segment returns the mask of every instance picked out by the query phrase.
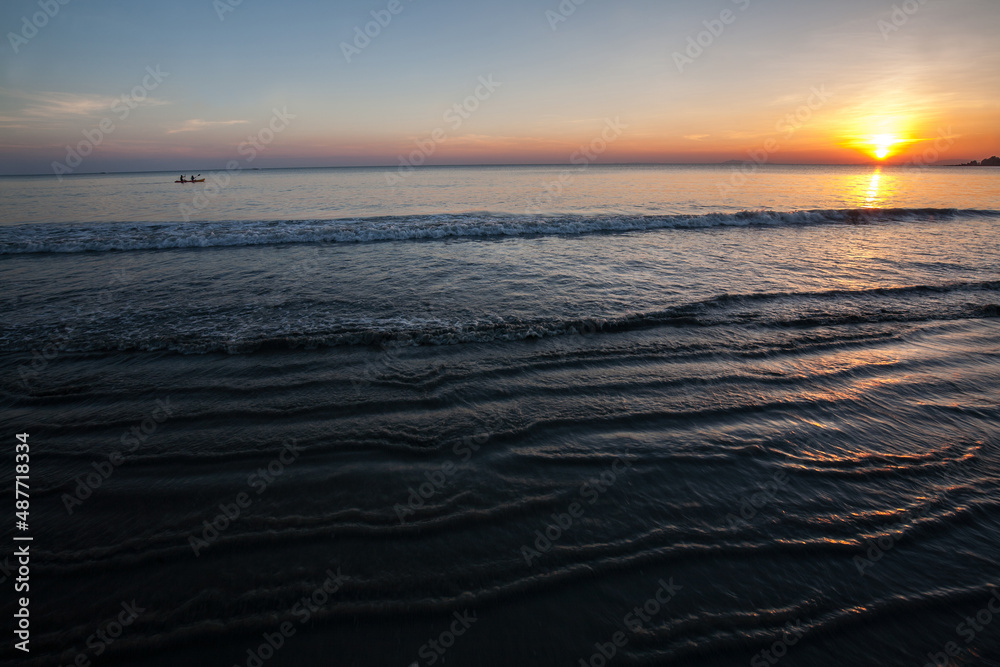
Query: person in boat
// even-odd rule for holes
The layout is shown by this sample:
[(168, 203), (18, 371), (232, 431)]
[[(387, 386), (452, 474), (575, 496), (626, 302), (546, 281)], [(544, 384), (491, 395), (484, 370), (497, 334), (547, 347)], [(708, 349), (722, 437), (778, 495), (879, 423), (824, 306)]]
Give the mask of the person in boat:
[(179, 183), (180, 182), (185, 182), (185, 178), (184, 175), (180, 175)]

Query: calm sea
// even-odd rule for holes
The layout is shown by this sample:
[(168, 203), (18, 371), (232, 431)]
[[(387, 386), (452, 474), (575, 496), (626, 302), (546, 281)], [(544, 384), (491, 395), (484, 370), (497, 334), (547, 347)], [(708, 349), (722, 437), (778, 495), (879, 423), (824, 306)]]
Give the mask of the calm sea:
[[(10, 511), (1, 536), (31, 535), (31, 654), (4, 644), (0, 660), (19, 665), (318, 665), (706, 665), (1000, 665), (1000, 171), (988, 168), (593, 166), (270, 170), (207, 174), (205, 184), (175, 184), (178, 173), (0, 178), (0, 382), (6, 452), (15, 453), (14, 433), (30, 433), (30, 529), (20, 532)], [(17, 565), (8, 548), (1, 573), (12, 587)], [(8, 456), (0, 480), (13, 488), (14, 457)]]

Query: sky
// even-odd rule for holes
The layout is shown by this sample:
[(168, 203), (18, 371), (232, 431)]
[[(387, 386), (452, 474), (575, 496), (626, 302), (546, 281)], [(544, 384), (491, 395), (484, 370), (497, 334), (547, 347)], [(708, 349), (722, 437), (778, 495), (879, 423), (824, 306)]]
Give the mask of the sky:
[(956, 163), (1000, 154), (1000, 2), (993, 0), (507, 0), (498, 3), (469, 0), (173, 0), (4, 0), (0, 9), (0, 174), (167, 170), (208, 171), (236, 163), (261, 167), (606, 162), (717, 163), (733, 159), (781, 163)]

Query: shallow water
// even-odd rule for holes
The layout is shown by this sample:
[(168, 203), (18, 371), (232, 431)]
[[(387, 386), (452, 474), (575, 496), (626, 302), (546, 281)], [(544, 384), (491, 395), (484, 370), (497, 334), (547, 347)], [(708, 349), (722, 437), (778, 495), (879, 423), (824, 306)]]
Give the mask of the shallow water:
[[(255, 664), (249, 650), (267, 665), (340, 664), (567, 665), (613, 663), (699, 665), (772, 664), (763, 651), (784, 665), (923, 664), (954, 641), (967, 664), (999, 664), (1000, 638), (989, 623), (971, 634), (963, 618), (985, 609), (997, 589), (998, 398), (1000, 285), (997, 172), (941, 169), (882, 171), (878, 211), (865, 208), (872, 170), (774, 167), (754, 176), (739, 193), (711, 195), (729, 168), (590, 168), (538, 216), (504, 203), (535, 198), (538, 175), (559, 178), (555, 168), (428, 170), (407, 176), (408, 193), (379, 204), (377, 169), (241, 174), (262, 203), (252, 215), (248, 196), (185, 224), (152, 188), (132, 207), (82, 206), (75, 216), (52, 213), (152, 175), (92, 177), (88, 194), (47, 195), (36, 219), (23, 212), (2, 229), (0, 364), (7, 431), (32, 433), (33, 664), (69, 664), (80, 651), (105, 664)], [(133, 600), (143, 611), (100, 656), (88, 638)], [(23, 180), (3, 179), (3, 195), (27, 212)]]

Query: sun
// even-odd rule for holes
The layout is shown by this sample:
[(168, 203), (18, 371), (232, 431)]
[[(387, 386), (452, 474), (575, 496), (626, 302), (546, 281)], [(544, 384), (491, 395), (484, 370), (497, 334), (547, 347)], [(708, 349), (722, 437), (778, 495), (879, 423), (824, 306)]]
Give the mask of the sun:
[(898, 142), (898, 141), (895, 135), (887, 134), (880, 134), (872, 137), (871, 143), (875, 148), (874, 156), (881, 160), (889, 156), (892, 151), (892, 146)]
[(904, 156), (910, 145), (922, 140), (916, 138), (920, 119), (906, 115), (862, 116), (845, 119), (844, 131), (839, 145), (863, 156), (866, 163), (894, 163)]

